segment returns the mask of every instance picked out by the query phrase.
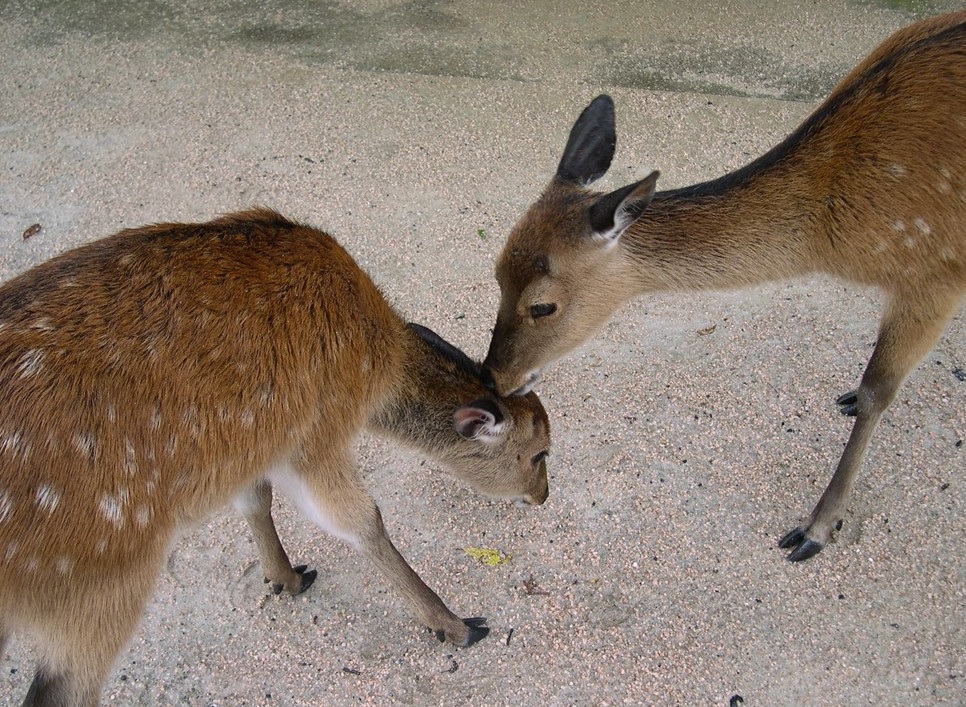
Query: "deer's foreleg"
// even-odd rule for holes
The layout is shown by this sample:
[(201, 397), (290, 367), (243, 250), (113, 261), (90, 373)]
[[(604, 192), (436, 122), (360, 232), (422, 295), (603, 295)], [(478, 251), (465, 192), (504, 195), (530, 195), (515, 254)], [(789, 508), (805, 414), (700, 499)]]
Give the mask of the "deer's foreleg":
[(892, 402), (907, 375), (933, 346), (961, 303), (961, 294), (918, 290), (913, 294), (894, 295), (889, 302), (882, 320), (876, 345), (859, 387), (856, 391), (840, 398), (840, 404), (847, 407), (846, 413), (855, 414), (855, 422), (844, 452), (829, 484), (805, 523), (786, 534), (779, 542), (780, 548), (791, 549), (788, 560), (799, 561), (815, 556), (831, 539), (833, 531), (840, 527), (849, 504), (854, 485), (870, 442), (883, 414)]

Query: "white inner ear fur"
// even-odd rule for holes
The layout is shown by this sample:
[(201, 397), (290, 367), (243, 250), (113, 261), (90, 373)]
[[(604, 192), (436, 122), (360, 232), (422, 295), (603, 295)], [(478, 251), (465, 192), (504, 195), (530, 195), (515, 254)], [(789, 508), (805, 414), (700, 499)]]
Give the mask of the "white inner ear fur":
[(506, 426), (506, 422), (502, 420), (497, 422), (493, 415), (485, 411), (480, 411), (482, 422), (476, 429), (472, 439), (488, 443), (496, 443), (501, 437)]
[(613, 248), (617, 243), (620, 237), (626, 230), (638, 218), (632, 214), (629, 205), (637, 201), (630, 196), (621, 202), (614, 214), (614, 225), (609, 229), (605, 231), (596, 231), (593, 235), (595, 242), (608, 249)]
[(497, 422), (495, 417), (488, 411), (478, 408), (464, 408), (457, 411), (454, 418), (458, 431), (463, 434), (469, 426), (473, 425), (473, 434), (466, 438), (487, 443), (496, 443), (500, 438), (506, 426), (505, 419)]
[(480, 426), (473, 438), (480, 441), (491, 444), (497, 443), (500, 439), (506, 426), (505, 422), (495, 423), (488, 422)]

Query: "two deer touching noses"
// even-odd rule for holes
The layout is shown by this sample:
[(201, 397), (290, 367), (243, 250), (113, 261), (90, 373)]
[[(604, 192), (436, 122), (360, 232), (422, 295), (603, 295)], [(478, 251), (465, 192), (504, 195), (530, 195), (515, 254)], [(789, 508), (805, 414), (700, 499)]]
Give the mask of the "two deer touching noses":
[(542, 369), (592, 337), (622, 303), (644, 292), (736, 287), (820, 271), (883, 289), (888, 296), (877, 343), (859, 387), (838, 401), (856, 423), (833, 479), (809, 518), (780, 541), (797, 561), (821, 551), (843, 516), (869, 439), (907, 374), (934, 344), (966, 293), (966, 12), (914, 24), (891, 37), (845, 78), (816, 112), (783, 143), (742, 169), (711, 182), (656, 194), (656, 174), (605, 195), (588, 189), (610, 166), (616, 142), (613, 102), (601, 95), (577, 119), (552, 182), (513, 230), (496, 266), (502, 296), (492, 343), (482, 368), (429, 330), (403, 321), (361, 269), (330, 236), (262, 208), (201, 224), (167, 224), (130, 230), (70, 251), (0, 286), (0, 653), (12, 632), (31, 634), (43, 657), (24, 702), (28, 705), (96, 705), (105, 675), (133, 630), (178, 531), (233, 500), (252, 528), (263, 572), (275, 591), (296, 594), (310, 587), (316, 573), (290, 563), (271, 518), (272, 486), (289, 496), (309, 520), (353, 545), (377, 566), (425, 624), (455, 645), (470, 645), (487, 634), (483, 619), (461, 619), (419, 578), (393, 546), (353, 459), (353, 444), (363, 428), (385, 434), (428, 454), (483, 494), (539, 505), (549, 496), (545, 458), (549, 444), (549, 419), (532, 389)]

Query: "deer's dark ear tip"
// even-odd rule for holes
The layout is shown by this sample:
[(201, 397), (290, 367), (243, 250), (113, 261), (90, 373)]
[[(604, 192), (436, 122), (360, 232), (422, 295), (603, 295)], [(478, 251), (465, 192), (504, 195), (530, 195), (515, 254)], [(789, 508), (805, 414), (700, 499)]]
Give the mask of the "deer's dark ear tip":
[(604, 119), (608, 125), (613, 126), (615, 115), (615, 105), (613, 100), (608, 94), (601, 94), (592, 101), (588, 107), (588, 111), (600, 118)]

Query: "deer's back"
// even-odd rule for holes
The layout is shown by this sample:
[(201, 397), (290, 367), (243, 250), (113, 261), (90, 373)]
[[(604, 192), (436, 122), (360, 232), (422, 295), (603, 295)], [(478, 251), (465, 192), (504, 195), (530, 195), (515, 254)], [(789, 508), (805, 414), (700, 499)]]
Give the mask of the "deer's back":
[(782, 231), (807, 241), (800, 269), (825, 271), (849, 279), (890, 288), (899, 287), (922, 288), (938, 278), (959, 288), (966, 287), (966, 88), (966, 16), (965, 12), (935, 18), (909, 26), (890, 37), (844, 78), (815, 112), (783, 142), (752, 163), (719, 179), (667, 193), (671, 197), (713, 204), (712, 216), (740, 224), (760, 223), (763, 213), (784, 225)]
[(294, 450), (307, 435), (323, 433), (343, 445), (359, 430), (399, 369), (398, 332), (402, 324), (366, 275), (333, 239), (314, 229), (298, 226), (269, 211), (253, 211), (198, 225), (161, 225), (124, 232), (66, 254), (21, 275), (0, 287), (0, 585), (35, 570), (42, 558), (67, 574), (82, 564), (89, 570), (122, 562), (123, 555), (225, 502), (271, 463)]
[(819, 229), (814, 233), (824, 271), (882, 286), (924, 287), (938, 278), (962, 288), (966, 285), (966, 47), (966, 13), (957, 13), (917, 23), (893, 35), (852, 71), (790, 141), (792, 149), (784, 171), (795, 170), (793, 177), (811, 183)]

